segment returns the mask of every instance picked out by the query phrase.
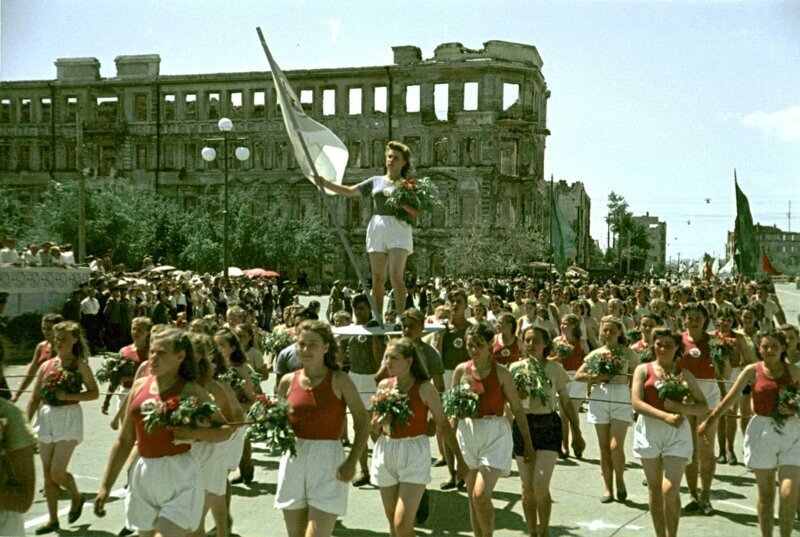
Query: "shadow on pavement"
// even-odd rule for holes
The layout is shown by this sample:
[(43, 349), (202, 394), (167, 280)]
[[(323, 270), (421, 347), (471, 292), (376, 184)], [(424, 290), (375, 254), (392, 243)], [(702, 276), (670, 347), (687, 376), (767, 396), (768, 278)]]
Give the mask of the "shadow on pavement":
[(739, 487), (751, 487), (756, 484), (756, 479), (748, 474), (736, 476), (730, 475), (726, 475), (717, 473), (714, 477), (714, 479), (729, 484)]
[(262, 483), (254, 481), (249, 485), (232, 485), (231, 490), (232, 495), (236, 496), (251, 497), (264, 496), (268, 495), (275, 496), (277, 488), (276, 483)]
[(90, 528), (90, 524), (81, 524), (80, 526), (69, 528), (62, 527), (57, 533), (51, 535), (71, 535), (83, 537), (113, 537), (117, 534), (111, 532), (100, 530), (93, 530)]

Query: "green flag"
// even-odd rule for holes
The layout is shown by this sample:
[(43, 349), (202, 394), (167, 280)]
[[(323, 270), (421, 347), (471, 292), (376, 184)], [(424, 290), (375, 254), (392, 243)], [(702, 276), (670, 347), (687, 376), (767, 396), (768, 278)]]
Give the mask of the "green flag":
[(737, 261), (737, 268), (740, 274), (750, 278), (755, 277), (758, 268), (759, 254), (759, 248), (757, 236), (749, 206), (748, 199), (739, 187), (736, 175), (736, 171), (734, 171), (737, 212), (734, 231), (735, 237), (735, 257)]
[(575, 249), (576, 235), (566, 219), (561, 212), (560, 208), (556, 202), (555, 194), (553, 188), (553, 183), (551, 177), (550, 198), (550, 213), (549, 217), (550, 241), (554, 254), (554, 264), (558, 272), (563, 276), (566, 271), (569, 257), (575, 254)]

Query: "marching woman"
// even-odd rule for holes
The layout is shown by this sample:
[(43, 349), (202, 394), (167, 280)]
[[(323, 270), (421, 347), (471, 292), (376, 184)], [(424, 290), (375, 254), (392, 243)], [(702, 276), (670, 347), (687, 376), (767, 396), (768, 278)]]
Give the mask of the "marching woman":
[(84, 500), (83, 495), (79, 492), (73, 475), (66, 470), (75, 449), (83, 439), (83, 415), (79, 403), (97, 399), (99, 395), (95, 380), (87, 361), (89, 350), (80, 326), (73, 321), (59, 322), (53, 327), (56, 356), (48, 360), (41, 365), (35, 379), (30, 400), (27, 407), (27, 417), (30, 422), (35, 415), (37, 420), (34, 430), (38, 435), (39, 451), (43, 466), (45, 495), (49, 514), (49, 522), (35, 530), (37, 535), (59, 531), (58, 512), (58, 496), (60, 487), (70, 492), (71, 500), (68, 522), (73, 523), (81, 516)]
[(762, 537), (773, 535), (775, 493), (777, 476), (780, 499), (779, 511), (780, 535), (786, 537), (791, 536), (800, 482), (800, 422), (795, 409), (788, 408), (780, 402), (781, 391), (787, 387), (797, 387), (800, 382), (800, 368), (786, 361), (786, 338), (780, 331), (770, 330), (761, 334), (758, 347), (763, 360), (745, 367), (731, 389), (698, 429), (699, 435), (707, 436), (710, 443), (717, 422), (733, 404), (746, 385), (752, 384), (752, 399), (755, 416), (751, 419), (744, 437), (744, 463), (755, 473), (758, 490), (757, 512)]
[[(319, 176), (316, 178), (318, 186), (347, 197), (372, 197), (373, 214), (366, 232), (366, 248), (370, 260), (373, 298), (378, 312), (383, 312), (384, 287), (388, 269), (398, 316), (405, 310), (407, 291), (404, 278), (406, 260), (413, 252), (412, 228), (410, 224), (394, 216), (386, 203), (388, 195), (401, 184), (402, 180), (410, 178), (412, 169), (411, 158), (411, 150), (405, 145), (396, 141), (390, 141), (385, 148), (385, 166), (387, 171), (385, 175), (371, 177), (355, 185), (342, 185), (331, 182)], [(414, 218), (419, 218), (420, 212), (408, 205), (401, 208)]]
[(208, 393), (197, 384), (198, 369), (189, 335), (175, 328), (163, 328), (151, 334), (150, 355), (148, 362), (149, 375), (144, 375), (135, 381), (129, 394), (129, 405), (111, 452), (99, 490), (94, 502), (94, 512), (99, 517), (105, 516), (105, 502), (135, 442), (140, 455), (130, 472), (129, 493), (125, 500), (126, 526), (138, 530), (139, 537), (184, 537), (199, 526), (203, 510), (204, 496), (203, 480), (195, 453), (191, 452), (191, 443), (195, 441), (221, 442), (230, 436), (230, 432), (221, 413), (217, 409), (206, 423), (199, 422), (197, 428), (158, 426), (149, 434), (143, 422), (147, 414), (172, 397), (196, 397), (199, 403), (212, 403)]
[[(718, 379), (727, 380), (730, 376), (731, 369), (729, 360), (725, 358), (723, 370), (718, 372), (711, 357), (710, 337), (706, 330), (709, 319), (706, 308), (700, 303), (688, 303), (680, 310), (686, 330), (682, 333), (683, 353), (679, 361), (681, 369), (690, 371), (697, 380), (710, 409), (719, 405), (721, 397), (717, 382)], [(707, 516), (713, 514), (713, 508), (710, 503), (710, 490), (716, 467), (713, 441), (716, 437), (717, 429), (717, 421), (709, 422), (706, 427), (708, 431), (708, 436), (699, 437), (696, 431), (697, 425), (706, 417), (690, 415), (688, 419), (692, 430), (693, 452), (692, 459), (686, 468), (687, 487), (693, 500), (683, 508), (687, 512), (700, 512)], [(702, 489), (698, 495), (698, 472)]]
[(502, 313), (497, 318), (496, 328), (497, 332), (492, 345), (492, 356), (496, 363), (503, 365), (507, 367), (511, 364), (520, 360), (524, 353), (524, 349), (520, 337), (516, 336), (517, 321), (513, 314), (509, 313)]
[[(256, 398), (256, 394), (261, 392), (260, 385), (256, 385), (253, 381), (253, 368), (251, 367), (236, 335), (230, 328), (221, 328), (215, 333), (214, 338), (218, 349), (224, 360), (225, 366), (236, 371), (231, 378), (242, 379), (242, 383), (234, 382), (238, 385), (234, 389), (238, 400), (243, 412), (247, 411), (252, 405)], [(254, 466), (252, 460), (252, 450), (250, 440), (245, 440), (239, 468), (241, 475), (233, 480), (233, 484), (242, 483), (249, 484), (253, 481), (254, 473)]]
[[(122, 348), (118, 353), (126, 358), (134, 361), (137, 365), (137, 370), (139, 365), (147, 360), (149, 352), (149, 347), (150, 331), (153, 325), (149, 317), (140, 316), (133, 319), (131, 323), (131, 336), (133, 343)], [(120, 383), (120, 389), (117, 410), (119, 411), (122, 405), (121, 404), (132, 385), (134, 378), (127, 379), (123, 378)], [(112, 395), (116, 390), (117, 386), (110, 385), (107, 393), (101, 408), (102, 414), (107, 414), (108, 412)], [(118, 423), (119, 417), (115, 416), (114, 420)]]
[[(758, 318), (760, 314), (760, 310), (758, 306), (753, 304), (748, 304), (741, 308), (739, 313), (741, 321), (741, 326), (736, 332), (743, 337), (743, 341), (745, 345), (742, 350), (746, 353), (748, 363), (753, 363), (760, 359), (757, 348), (759, 331)], [(742, 434), (744, 435), (752, 415), (752, 409), (751, 396), (752, 386), (747, 386), (744, 390), (739, 400), (739, 427)]]
[[(553, 343), (547, 329), (540, 327), (528, 327), (523, 334), (527, 357), (523, 360), (512, 364), (509, 371), (512, 375), (519, 370), (534, 371), (543, 390), (539, 393), (518, 390), (525, 411), (535, 456), (527, 461), (524, 456), (524, 445), (522, 433), (516, 423), (513, 430), (514, 451), (521, 481), (523, 509), (530, 534), (544, 537), (548, 537), (552, 503), (549, 487), (561, 444), (562, 428), (561, 420), (556, 411), (557, 403), (577, 434), (576, 444), (585, 445), (578, 426), (578, 414), (569, 399), (569, 376), (558, 361), (547, 359)], [(566, 322), (566, 318), (562, 318), (562, 323)]]
[(394, 537), (408, 537), (414, 535), (414, 518), (426, 487), (430, 480), (430, 444), (427, 434), (429, 411), (433, 417), (446, 442), (456, 457), (458, 470), (466, 476), (466, 467), (454, 433), (444, 413), (438, 392), (432, 383), (413, 341), (406, 337), (390, 341), (384, 355), (389, 377), (381, 382), (377, 390), (378, 397), (382, 391), (396, 390), (407, 395), (411, 414), (407, 425), (380, 420), (378, 412), (373, 413), (371, 424), (373, 434), (381, 434), (376, 443), (373, 453), (371, 471), (371, 482), (380, 489), (381, 497), (389, 524), (390, 535)]
[[(577, 371), (583, 363), (583, 359), (589, 353), (589, 347), (581, 329), (581, 319), (575, 314), (569, 313), (562, 316), (560, 326), (561, 333), (552, 343), (566, 343), (572, 347), (571, 353), (566, 356), (557, 355), (557, 359), (569, 376), (568, 395), (564, 402), (571, 405), (576, 416), (582, 402), (586, 397), (587, 388), (585, 383), (575, 381), (574, 379)], [(572, 429), (572, 435), (576, 440), (572, 444), (573, 452), (576, 458), (581, 459), (585, 446), (580, 428), (580, 421), (571, 422), (566, 412), (562, 410), (560, 416), (562, 427), (562, 436), (560, 453), (565, 459), (568, 455), (569, 451), (570, 425)], [(549, 345), (552, 351), (553, 345)]]
[[(337, 517), (346, 514), (349, 487), (347, 483), (354, 477), (356, 465), (369, 437), (369, 424), (366, 411), (353, 382), (346, 374), (340, 371), (336, 361), (336, 344), (329, 325), (323, 322), (307, 320), (298, 326), (296, 346), (301, 369), (281, 378), (277, 391), (280, 398), (285, 399), (292, 410), (290, 418), (297, 442), (297, 453), (294, 457), (287, 451), (281, 457), (274, 508), (282, 509), (288, 537), (326, 537), (332, 534)], [(352, 416), (355, 434), (351, 451), (346, 457), (340, 440), (348, 409)]]
[(492, 360), (491, 347), (494, 336), (493, 331), (484, 325), (471, 325), (466, 332), (466, 347), (471, 359), (457, 366), (453, 373), (452, 388), (467, 382), (479, 396), (477, 417), (458, 420), (457, 436), (465, 462), (469, 469), (465, 480), (469, 499), (470, 516), (474, 535), (478, 537), (491, 537), (494, 529), (494, 512), (491, 498), (498, 479), (510, 473), (513, 448), (512, 432), (508, 421), (504, 416), (504, 406), (508, 402), (520, 431), (523, 448), (522, 455), (526, 461), (534, 461), (535, 457), (525, 413), (516, 390), (512, 376), (504, 366), (497, 364)]
[[(633, 455), (641, 459), (648, 486), (648, 503), (656, 537), (673, 537), (677, 535), (680, 513), (680, 487), (685, 467), (692, 455), (692, 433), (685, 415), (704, 415), (708, 410), (704, 396), (692, 374), (688, 371), (682, 371), (675, 361), (682, 351), (682, 337), (667, 327), (652, 329), (651, 343), (647, 350), (652, 360), (638, 366), (634, 372), (632, 392), (633, 408), (639, 415), (634, 431)], [(681, 401), (659, 396), (659, 384), (673, 377), (683, 386), (688, 393), (679, 395)]]
[[(639, 358), (632, 350), (625, 346), (624, 328), (620, 320), (611, 316), (603, 316), (600, 321), (600, 336), (604, 345), (588, 354), (576, 375), (575, 380), (592, 383), (587, 421), (595, 425), (600, 451), (601, 468), (605, 489), (600, 503), (610, 503), (614, 500), (613, 490), (616, 483), (617, 498), (621, 503), (627, 499), (627, 491), (624, 481), (625, 459), (624, 444), (627, 430), (633, 419), (631, 407), (630, 375), (639, 364)], [(618, 373), (613, 375), (600, 373), (592, 364), (615, 359), (620, 361)]]
[(34, 354), (27, 371), (10, 401), (16, 403), (29, 385), (33, 382), (41, 365), (53, 357), (55, 344), (53, 327), (65, 319), (59, 314), (54, 313), (50, 313), (43, 316), (41, 323), (41, 330), (45, 339), (35, 346)]

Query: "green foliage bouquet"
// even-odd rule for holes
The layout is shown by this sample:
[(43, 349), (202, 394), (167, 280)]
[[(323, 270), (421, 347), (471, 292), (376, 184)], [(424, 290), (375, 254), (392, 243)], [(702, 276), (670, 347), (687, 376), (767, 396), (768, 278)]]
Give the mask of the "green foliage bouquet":
[(438, 208), (442, 208), (443, 205), (438, 196), (438, 189), (428, 177), (424, 177), (418, 180), (413, 178), (402, 179), (399, 184), (388, 194), (386, 202), (387, 206), (394, 212), (394, 216), (399, 219), (412, 224), (414, 219), (403, 207), (407, 206), (422, 212), (428, 212)]
[(268, 450), (272, 452), (282, 453), (288, 450), (292, 456), (296, 455), (296, 441), (289, 417), (292, 410), (287, 403), (280, 399), (262, 394), (257, 394), (255, 402), (248, 411), (247, 416), (252, 423), (248, 427), (246, 435), (249, 440), (256, 442), (262, 442), (266, 443)]

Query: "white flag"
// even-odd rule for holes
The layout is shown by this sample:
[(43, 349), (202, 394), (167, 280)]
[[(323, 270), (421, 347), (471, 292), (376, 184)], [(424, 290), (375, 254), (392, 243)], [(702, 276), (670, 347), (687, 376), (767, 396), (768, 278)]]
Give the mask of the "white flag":
[(330, 130), (306, 115), (298, 98), (280, 69), (275, 62), (259, 30), (263, 48), (267, 56), (287, 132), (293, 147), (296, 160), (306, 178), (316, 185), (313, 178), (314, 172), (332, 182), (341, 184), (349, 158), (348, 150), (342, 141)]
[(720, 267), (719, 259), (718, 258), (714, 258), (712, 265), (712, 273), (716, 275), (717, 274), (719, 273)]
[(729, 278), (733, 277), (734, 265), (734, 260), (732, 256), (726, 263), (723, 267), (721, 267), (717, 275), (722, 278)]

